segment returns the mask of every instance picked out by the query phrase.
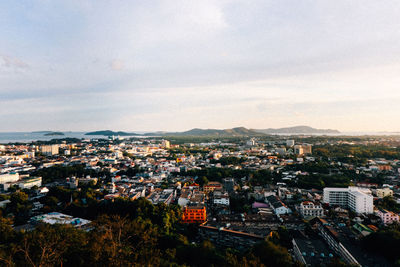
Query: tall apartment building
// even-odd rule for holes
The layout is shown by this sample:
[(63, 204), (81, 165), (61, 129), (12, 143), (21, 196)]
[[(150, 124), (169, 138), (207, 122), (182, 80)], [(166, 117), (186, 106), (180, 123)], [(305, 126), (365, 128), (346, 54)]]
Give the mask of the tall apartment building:
[(40, 149), (41, 153), (47, 156), (50, 156), (59, 154), (59, 146), (57, 145), (44, 145), (40, 147)]
[(297, 155), (303, 155), (304, 153), (303, 147), (300, 145), (295, 145), (294, 148), (294, 153)]
[(295, 145), (294, 148), (294, 153), (298, 155), (311, 154), (312, 154), (312, 145), (310, 144), (303, 144), (301, 145)]
[(162, 147), (167, 148), (167, 149), (170, 148), (170, 141), (166, 140), (163, 140), (162, 143)]
[(323, 198), (323, 202), (332, 205), (337, 205), (343, 208), (347, 208), (357, 213), (365, 213), (369, 214), (373, 213), (373, 197), (369, 189), (364, 189), (357, 187), (350, 187), (346, 188), (324, 188)]

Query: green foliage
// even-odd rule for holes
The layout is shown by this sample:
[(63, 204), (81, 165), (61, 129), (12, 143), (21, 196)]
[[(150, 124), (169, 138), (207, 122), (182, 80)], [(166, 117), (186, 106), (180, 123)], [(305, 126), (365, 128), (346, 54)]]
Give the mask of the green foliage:
[(10, 196), (6, 194), (0, 194), (0, 201), (6, 200), (10, 198)]
[(325, 187), (346, 187), (350, 185), (351, 185), (351, 180), (349, 177), (341, 175), (321, 175), (311, 174), (309, 175), (300, 175), (298, 176), (297, 185), (298, 187), (308, 189), (314, 188), (318, 189), (322, 189)]
[[(180, 212), (179, 206), (153, 205), (145, 199), (132, 201), (120, 199), (113, 202), (107, 203), (96, 211), (97, 218), (93, 222), (91, 231), (87, 232), (75, 228), (70, 225), (39, 225), (35, 230), (28, 232), (15, 232), (11, 226), (11, 221), (0, 217), (0, 266), (11, 266), (279, 266), (289, 266), (291, 261), (290, 256), (285, 249), (268, 241), (259, 244), (246, 253), (242, 254), (232, 249), (225, 250), (220, 248), (216, 248), (212, 243), (206, 240), (194, 243), (190, 242), (186, 234), (194, 231), (191, 226), (179, 224)], [(20, 194), (16, 194), (13, 201), (24, 201), (25, 197)]]
[(231, 168), (207, 168), (203, 169), (195, 169), (184, 172), (178, 174), (187, 176), (196, 177), (201, 177), (201, 179), (207, 178), (207, 180), (211, 181), (215, 181), (222, 182), (222, 179), (228, 177), (232, 177), (237, 179), (245, 177), (249, 178), (252, 185), (264, 185), (271, 184), (273, 179), (275, 179), (275, 181), (279, 181), (281, 179), (280, 174), (273, 173), (268, 170), (258, 170), (240, 169), (236, 170)]
[(197, 183), (201, 186), (202, 186), (206, 185), (209, 181), (206, 176), (202, 176), (200, 179), (196, 180)]
[(260, 259), (261, 263), (265, 265), (266, 266), (270, 266), (272, 267), (277, 266), (281, 267), (286, 266), (291, 266), (292, 264), (292, 260), (286, 249), (269, 241), (265, 241), (258, 244), (257, 244), (252, 248), (251, 253), (256, 257)]
[(109, 177), (110, 175), (108, 171), (104, 171), (98, 172), (94, 170), (90, 169), (85, 169), (85, 165), (81, 165), (67, 166), (61, 166), (57, 165), (52, 167), (39, 169), (31, 174), (33, 176), (38, 176), (42, 178), (44, 184), (52, 182), (59, 180), (63, 180), (70, 176), (83, 177), (89, 175), (93, 177), (102, 177), (104, 176)]
[(350, 145), (347, 144), (343, 145), (329, 145), (315, 146), (313, 149), (313, 155), (328, 158), (335, 158), (342, 162), (351, 163), (366, 163), (367, 159), (375, 158), (398, 159), (400, 156), (400, 148), (396, 148), (388, 146), (378, 145)]
[(400, 204), (398, 204), (391, 196), (387, 196), (380, 200), (379, 200), (375, 203), (378, 208), (382, 208), (392, 212), (399, 213), (400, 211)]
[(272, 242), (277, 245), (279, 245), (286, 248), (287, 249), (291, 249), (292, 247), (292, 239), (290, 235), (288, 230), (283, 226), (281, 226), (277, 229), (279, 230), (273, 234), (271, 239), (269, 240)]
[(286, 167), (289, 170), (296, 170), (294, 171), (300, 170), (304, 172), (314, 173), (329, 174), (329, 170), (330, 166), (328, 163), (328, 162), (323, 161), (320, 161), (316, 162), (307, 162), (303, 164), (296, 164), (290, 165)]
[(400, 260), (398, 249), (400, 246), (400, 225), (394, 224), (378, 231), (367, 236), (362, 240), (364, 245), (366, 249), (372, 252), (376, 252), (394, 261), (396, 260)]
[(219, 163), (223, 166), (230, 165), (238, 165), (243, 162), (246, 161), (246, 158), (230, 157), (223, 157), (218, 160), (211, 160), (210, 163), (217, 164), (215, 163)]
[(247, 199), (245, 195), (239, 194), (235, 195), (232, 195), (230, 198), (230, 207), (231, 211), (238, 213), (248, 212), (250, 210), (251, 204)]
[(26, 221), (29, 217), (29, 213), (32, 207), (30, 203), (28, 201), (28, 195), (23, 192), (19, 191), (11, 194), (10, 199), (11, 202), (6, 205), (5, 212), (4, 212), (7, 216), (7, 214), (11, 214), (15, 217), (14, 223), (18, 225), (21, 224), (25, 223)]
[(139, 167), (137, 166), (133, 167), (131, 167), (126, 170), (120, 170), (118, 173), (118, 175), (125, 175), (129, 177), (133, 177), (138, 173), (141, 171)]

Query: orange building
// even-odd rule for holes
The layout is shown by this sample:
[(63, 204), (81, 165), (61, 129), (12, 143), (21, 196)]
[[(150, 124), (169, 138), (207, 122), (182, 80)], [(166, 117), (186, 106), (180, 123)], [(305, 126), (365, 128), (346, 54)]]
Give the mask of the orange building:
[(202, 223), (206, 221), (206, 210), (205, 206), (185, 206), (183, 209), (182, 221), (185, 223)]
[(378, 167), (380, 171), (389, 171), (393, 168), (389, 165), (379, 165)]

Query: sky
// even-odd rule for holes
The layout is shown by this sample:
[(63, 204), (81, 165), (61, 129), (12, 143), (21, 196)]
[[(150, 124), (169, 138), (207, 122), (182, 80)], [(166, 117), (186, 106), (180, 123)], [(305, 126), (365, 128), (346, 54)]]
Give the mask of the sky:
[(34, 131), (38, 130), (85, 131), (105, 129), (132, 131), (180, 131), (195, 128), (215, 128), (222, 129), (241, 126), (259, 129), (306, 125), (318, 128), (329, 128), (347, 132), (400, 131), (400, 1), (340, 0), (303, 1), (235, 0), (231, 1), (191, 0), (138, 1), (118, 0), (44, 0), (28, 1), (2, 0), (0, 4), (0, 131)]

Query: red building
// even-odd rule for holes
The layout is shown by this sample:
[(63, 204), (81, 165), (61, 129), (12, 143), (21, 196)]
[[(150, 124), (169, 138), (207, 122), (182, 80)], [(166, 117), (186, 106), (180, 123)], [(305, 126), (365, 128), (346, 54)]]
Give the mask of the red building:
[(206, 221), (206, 210), (205, 206), (185, 206), (183, 209), (182, 221), (185, 223), (202, 223)]

